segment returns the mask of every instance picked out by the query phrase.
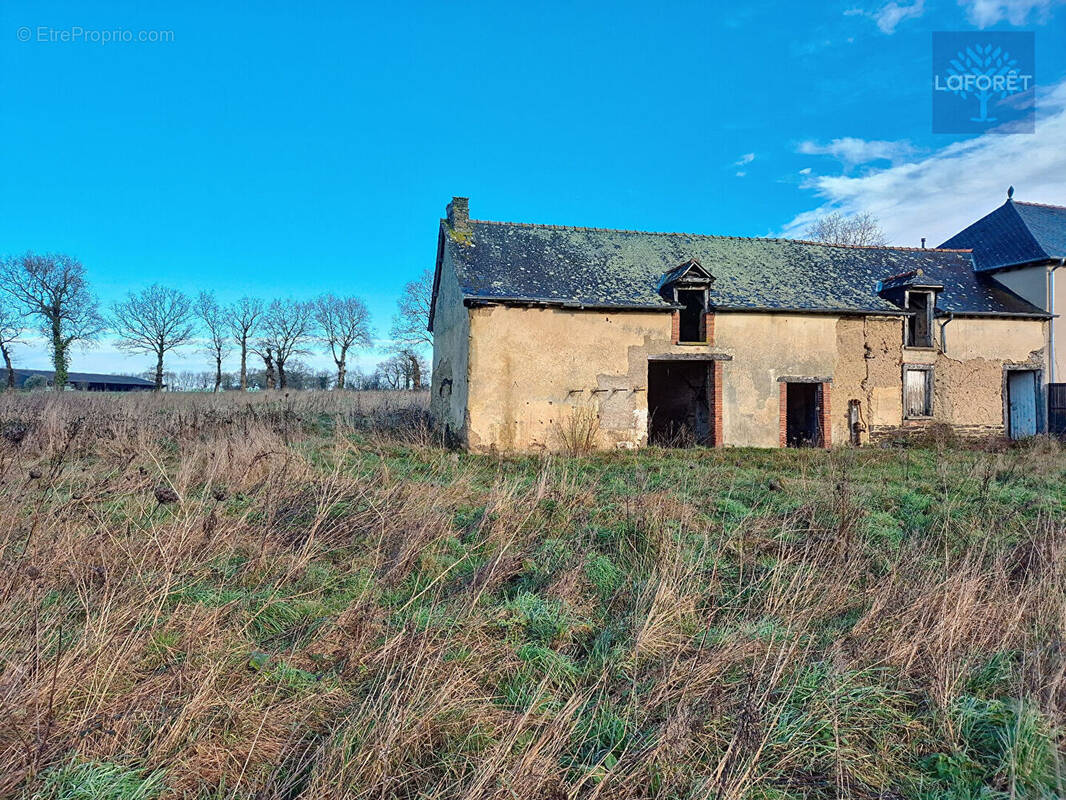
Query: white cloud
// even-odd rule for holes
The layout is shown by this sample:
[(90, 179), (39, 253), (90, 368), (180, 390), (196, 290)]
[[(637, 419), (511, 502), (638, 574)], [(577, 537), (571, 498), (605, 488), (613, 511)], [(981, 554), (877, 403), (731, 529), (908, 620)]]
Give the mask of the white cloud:
[(924, 0), (915, 0), (915, 2), (909, 5), (890, 2), (873, 15), (878, 27), (883, 33), (891, 35), (895, 32), (897, 26), (905, 20), (913, 18), (920, 18), (924, 12)]
[(737, 171), (736, 173), (736, 177), (745, 177), (747, 173), (744, 171)]
[(754, 161), (755, 157), (755, 153), (748, 153), (741, 156), (742, 157), (733, 164), (736, 166), (744, 166)]
[(878, 217), (890, 243), (916, 246), (924, 235), (931, 246), (938, 244), (1004, 202), (1008, 185), (1016, 186), (1016, 199), (1066, 205), (1066, 146), (1066, 80), (1040, 97), (1036, 134), (985, 135), (950, 144), (930, 154), (859, 176), (838, 175), (813, 177), (807, 185), (815, 190), (822, 204), (793, 218), (780, 233), (785, 236), (800, 236), (813, 221), (835, 210), (847, 214), (868, 212)]
[(874, 20), (881, 31), (886, 34), (890, 35), (894, 33), (899, 24), (908, 19), (921, 17), (924, 12), (925, 0), (916, 0), (911, 4), (897, 2), (893, 0), (875, 11), (867, 11), (859, 7), (848, 8), (843, 12), (845, 16), (863, 16)]
[(1061, 5), (1064, 0), (958, 0), (960, 6), (965, 7), (969, 21), (982, 29), (1006, 19), (1011, 25), (1020, 26), (1027, 24), (1030, 14), (1034, 12), (1035, 22), (1044, 23), (1049, 19), (1051, 8), (1055, 5)]
[(800, 170), (799, 169), (799, 174), (802, 175), (810, 175), (812, 171), (811, 167), (807, 167)]
[(848, 167), (883, 160), (895, 162), (913, 155), (914, 149), (908, 142), (900, 141), (865, 140), (853, 137), (843, 137), (831, 141), (827, 144), (819, 144), (813, 141), (803, 141), (798, 148), (799, 153), (809, 155), (827, 155), (835, 157)]

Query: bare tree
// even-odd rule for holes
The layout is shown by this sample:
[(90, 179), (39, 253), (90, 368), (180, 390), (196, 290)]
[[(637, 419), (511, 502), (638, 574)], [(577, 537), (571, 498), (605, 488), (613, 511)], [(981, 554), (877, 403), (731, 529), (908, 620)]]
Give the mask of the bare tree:
[(876, 217), (868, 213), (862, 213), (847, 218), (838, 212), (833, 212), (819, 220), (807, 229), (805, 236), (808, 240), (843, 245), (878, 246), (886, 246), (887, 240)]
[(432, 298), (433, 272), (427, 269), (422, 272), (418, 279), (408, 282), (404, 287), (402, 293), (397, 302), (397, 310), (393, 317), (389, 334), (391, 339), (400, 346), (415, 349), (432, 345), (432, 335), (427, 329)]
[(214, 392), (218, 392), (222, 383), (222, 363), (230, 351), (230, 345), (229, 332), (226, 315), (217, 302), (212, 292), (202, 292), (198, 295), (195, 305), (195, 311), (196, 315), (202, 323), (208, 335), (206, 349), (213, 359), (215, 364)]
[(13, 306), (5, 305), (0, 305), (0, 355), (2, 355), (7, 374), (6, 385), (9, 390), (13, 390), (15, 386), (15, 375), (11, 357), (11, 349), (13, 344), (20, 342), (20, 337), (24, 328), (22, 316)]
[(342, 390), (346, 387), (347, 357), (352, 347), (370, 347), (372, 343), (369, 312), (365, 304), (361, 299), (354, 297), (341, 298), (331, 294), (325, 294), (314, 301), (314, 318), (319, 330), (319, 339), (328, 346), (337, 368), (337, 377), (334, 389)]
[(425, 371), (425, 362), (424, 357), (414, 351), (400, 350), (378, 364), (375, 374), (377, 381), (386, 388), (394, 389), (415, 390), (421, 388), (421, 377)]
[(398, 353), (391, 356), (387, 359), (379, 363), (375, 371), (375, 377), (378, 384), (383, 387), (389, 389), (399, 389), (403, 386), (406, 361)]
[(186, 344), (194, 337), (195, 329), (193, 304), (190, 298), (179, 290), (153, 285), (137, 293), (130, 292), (124, 301), (114, 303), (112, 307), (113, 329), (119, 340), (119, 346), (130, 351), (156, 355), (156, 367), (154, 378), (156, 392), (163, 388), (164, 358), (165, 353)]
[(426, 358), (419, 352), (412, 350), (401, 351), (401, 353), (406, 359), (405, 376), (406, 388), (415, 391), (422, 389), (424, 380), (427, 373), (427, 367)]
[(0, 269), (0, 290), (4, 291), (20, 305), (26, 314), (39, 318), (41, 333), (50, 340), (55, 373), (53, 383), (56, 390), (62, 390), (67, 383), (70, 349), (75, 342), (90, 343), (104, 330), (105, 323), (99, 312), (98, 302), (89, 290), (84, 267), (77, 259), (61, 254), (38, 255), (29, 252), (23, 256), (5, 260)]
[(264, 362), (264, 389), (271, 390), (277, 388), (277, 384), (273, 348), (269, 345), (265, 345), (259, 353)]
[(287, 388), (285, 364), (294, 355), (306, 353), (308, 340), (313, 333), (313, 307), (311, 303), (288, 300), (282, 301), (276, 300), (271, 302), (263, 317), (262, 333), (256, 350), (263, 358), (267, 366), (268, 384), (270, 380), (271, 366), (268, 356), (272, 356), (273, 364), (277, 369), (278, 388), (283, 389)]
[(246, 391), (248, 386), (247, 355), (250, 348), (249, 344), (253, 339), (261, 323), (264, 310), (262, 301), (256, 298), (243, 297), (227, 308), (227, 313), (231, 335), (240, 350), (240, 375), (239, 382), (241, 391)]
[(411, 348), (403, 347), (399, 348), (392, 348), (403, 376), (402, 387), (396, 387), (412, 390), (422, 389), (423, 376), (426, 371), (426, 360), (422, 354)]

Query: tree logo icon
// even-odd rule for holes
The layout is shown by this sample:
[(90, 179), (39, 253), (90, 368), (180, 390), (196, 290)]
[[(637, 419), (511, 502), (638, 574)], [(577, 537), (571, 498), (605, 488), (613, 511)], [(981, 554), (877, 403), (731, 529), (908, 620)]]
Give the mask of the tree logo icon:
[(964, 99), (971, 96), (977, 99), (979, 106), (979, 115), (970, 119), (974, 122), (994, 122), (997, 118), (988, 116), (988, 102), (993, 96), (1003, 99), (1012, 94), (1028, 90), (1032, 76), (1022, 74), (1018, 66), (1019, 61), (1001, 47), (987, 43), (966, 48), (953, 57), (947, 70), (946, 85), (940, 86), (940, 75), (936, 76), (938, 90), (952, 92)]
[(947, 133), (1012, 132), (1032, 131), (1034, 86), (1032, 69), (1026, 69), (1033, 64), (1032, 35), (1025, 32), (987, 32), (975, 40), (974, 34), (948, 33), (934, 34), (934, 131)]

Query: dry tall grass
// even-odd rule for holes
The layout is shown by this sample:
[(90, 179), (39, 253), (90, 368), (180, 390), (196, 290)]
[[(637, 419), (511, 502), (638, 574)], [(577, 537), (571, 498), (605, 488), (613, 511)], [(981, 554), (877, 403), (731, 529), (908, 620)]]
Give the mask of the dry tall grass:
[(1066, 459), (1052, 444), (996, 454), (924, 450), (847, 452), (655, 451), (571, 459), (473, 457), (439, 450), (424, 420), (424, 398), (305, 395), (253, 397), (0, 396), (0, 795), (33, 797), (480, 798), (1062, 797), (1061, 730), (1065, 691)]

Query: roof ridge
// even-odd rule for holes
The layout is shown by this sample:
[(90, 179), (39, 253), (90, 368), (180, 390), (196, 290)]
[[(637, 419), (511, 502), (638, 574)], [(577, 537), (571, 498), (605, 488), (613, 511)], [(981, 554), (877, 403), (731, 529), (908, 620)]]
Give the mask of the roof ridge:
[(740, 236), (683, 232), (645, 231), (639, 230), (520, 222), (473, 219), (470, 223), (504, 226), (510, 226), (542, 229), (635, 234), (659, 236), (684, 236), (713, 239), (780, 242), (855, 249), (932, 252), (971, 253), (973, 248), (936, 248), (888, 245), (867, 245), (845, 244), (779, 237)]
[(1053, 204), (1014, 200), (1013, 202), (1018, 205), (1022, 205), (1046, 208), (1050, 208), (1062, 210), (1066, 210), (1066, 206)]

